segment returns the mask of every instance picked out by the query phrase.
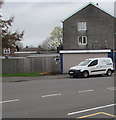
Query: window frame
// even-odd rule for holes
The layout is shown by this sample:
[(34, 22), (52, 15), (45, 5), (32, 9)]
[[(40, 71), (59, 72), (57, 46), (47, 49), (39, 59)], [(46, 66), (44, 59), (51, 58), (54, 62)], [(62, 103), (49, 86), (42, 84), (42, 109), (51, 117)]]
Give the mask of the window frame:
[[(89, 64), (88, 67), (92, 67), (98, 65), (98, 60), (94, 60)], [(96, 64), (94, 62), (96, 62)], [(94, 64), (93, 63), (94, 63)]]
[(10, 48), (4, 48), (4, 54), (10, 54)]
[(77, 26), (78, 31), (86, 31), (87, 29), (87, 22), (79, 22), (78, 21)]
[[(87, 45), (87, 40), (87, 36), (78, 36), (78, 45)], [(82, 38), (82, 43), (79, 41), (80, 37)], [(86, 42), (84, 44), (84, 38), (86, 38), (85, 40)]]

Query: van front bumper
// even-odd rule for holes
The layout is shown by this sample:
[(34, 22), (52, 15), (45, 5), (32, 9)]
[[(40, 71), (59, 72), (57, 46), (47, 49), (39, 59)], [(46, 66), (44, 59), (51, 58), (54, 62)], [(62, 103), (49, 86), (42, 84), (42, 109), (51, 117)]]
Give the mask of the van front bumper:
[(78, 77), (76, 76), (81, 76), (82, 74), (83, 73), (79, 70), (69, 70), (69, 75), (71, 76)]

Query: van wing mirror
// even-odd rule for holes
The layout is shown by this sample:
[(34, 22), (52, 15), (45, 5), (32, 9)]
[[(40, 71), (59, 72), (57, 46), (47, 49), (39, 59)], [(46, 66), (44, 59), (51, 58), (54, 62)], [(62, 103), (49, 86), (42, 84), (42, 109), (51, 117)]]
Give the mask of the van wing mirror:
[(91, 67), (90, 63), (88, 66), (89, 67)]

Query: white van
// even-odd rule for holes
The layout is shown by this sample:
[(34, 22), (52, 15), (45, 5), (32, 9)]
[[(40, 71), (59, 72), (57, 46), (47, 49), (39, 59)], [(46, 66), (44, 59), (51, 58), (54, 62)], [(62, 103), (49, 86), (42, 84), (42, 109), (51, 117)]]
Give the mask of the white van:
[(86, 78), (90, 75), (99, 75), (106, 74), (107, 76), (111, 76), (114, 71), (112, 59), (110, 58), (89, 58), (91, 59), (86, 59), (83, 61), (78, 65), (70, 68), (69, 73), (70, 76), (76, 77), (81, 76)]

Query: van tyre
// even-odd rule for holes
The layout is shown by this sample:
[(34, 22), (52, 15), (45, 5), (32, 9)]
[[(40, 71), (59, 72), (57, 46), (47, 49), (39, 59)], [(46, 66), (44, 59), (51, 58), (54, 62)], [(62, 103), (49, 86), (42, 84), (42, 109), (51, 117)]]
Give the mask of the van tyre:
[(73, 75), (73, 78), (77, 78), (77, 76), (75, 75)]
[(89, 75), (88, 71), (84, 71), (83, 74), (84, 79), (85, 78), (89, 77)]
[(109, 76), (113, 75), (112, 74), (112, 71), (110, 70), (108, 70), (106, 75)]

